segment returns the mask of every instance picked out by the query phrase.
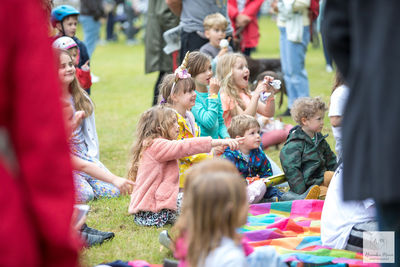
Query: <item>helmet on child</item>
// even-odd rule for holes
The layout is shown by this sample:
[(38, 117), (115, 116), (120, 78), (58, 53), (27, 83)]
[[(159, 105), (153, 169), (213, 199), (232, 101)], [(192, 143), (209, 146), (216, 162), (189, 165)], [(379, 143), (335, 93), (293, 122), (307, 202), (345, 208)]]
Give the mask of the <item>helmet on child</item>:
[(73, 47), (77, 47), (77, 43), (71, 38), (66, 36), (63, 36), (58, 38), (52, 43), (53, 48), (63, 49), (67, 50)]
[(80, 13), (79, 11), (72, 6), (68, 5), (60, 5), (52, 10), (51, 15), (51, 19), (54, 27), (57, 21), (58, 22), (62, 22), (66, 17), (74, 15), (79, 15)]

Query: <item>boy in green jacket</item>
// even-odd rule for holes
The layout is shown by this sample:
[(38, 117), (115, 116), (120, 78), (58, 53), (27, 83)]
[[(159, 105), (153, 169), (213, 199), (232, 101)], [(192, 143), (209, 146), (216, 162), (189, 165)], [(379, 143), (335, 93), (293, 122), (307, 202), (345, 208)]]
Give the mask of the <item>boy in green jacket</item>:
[(295, 101), (291, 110), (291, 114), (294, 121), (299, 124), (290, 131), (288, 138), (280, 153), (281, 164), (288, 181), (290, 188), (290, 193), (294, 196), (297, 194), (302, 194), (307, 191), (310, 187), (317, 185), (320, 187), (321, 196), (326, 195), (327, 188), (336, 166), (336, 157), (325, 139), (328, 135), (323, 136), (321, 133), (324, 123), (324, 117), (326, 109), (325, 103), (318, 97), (313, 98), (308, 97), (304, 98), (300, 98)]

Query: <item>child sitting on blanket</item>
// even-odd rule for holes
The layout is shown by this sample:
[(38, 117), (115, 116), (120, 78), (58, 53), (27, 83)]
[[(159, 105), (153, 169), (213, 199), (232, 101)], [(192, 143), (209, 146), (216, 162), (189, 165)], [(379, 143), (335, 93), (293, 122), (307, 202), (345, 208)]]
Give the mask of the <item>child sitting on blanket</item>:
[(182, 212), (174, 228), (177, 238), (174, 243), (174, 255), (179, 261), (179, 266), (280, 266), (286, 266), (281, 260), (273, 247), (260, 247), (253, 250), (236, 230), (247, 222), (248, 207), (245, 183), (233, 165), (225, 160), (215, 159), (204, 161), (192, 167), (188, 172), (185, 187), (185, 197), (183, 201)]
[(291, 110), (291, 114), (294, 121), (299, 124), (290, 131), (288, 138), (280, 153), (281, 164), (289, 184), (291, 195), (286, 195), (282, 197), (286, 200), (290, 200), (302, 198), (298, 195), (305, 194), (309, 188), (318, 186), (322, 196), (326, 195), (327, 188), (336, 166), (336, 157), (325, 139), (328, 135), (323, 136), (321, 133), (324, 125), (324, 117), (326, 109), (325, 104), (319, 97), (313, 98), (309, 97), (300, 98), (295, 101)]
[[(258, 177), (262, 178), (271, 176), (273, 175), (270, 162), (260, 146), (261, 141), (260, 132), (260, 126), (257, 120), (253, 116), (243, 114), (233, 117), (230, 127), (227, 129), (231, 137), (242, 137), (244, 138), (239, 145), (239, 149), (235, 150), (231, 150), (230, 148), (226, 148), (221, 158), (225, 158), (234, 163), (236, 167), (244, 178), (251, 177)], [(278, 201), (282, 194), (278, 189), (272, 186), (267, 188), (264, 182), (259, 180), (249, 184), (249, 202), (254, 203), (259, 202), (263, 197), (268, 201)], [(251, 194), (251, 193), (255, 188), (256, 190), (255, 194)]]

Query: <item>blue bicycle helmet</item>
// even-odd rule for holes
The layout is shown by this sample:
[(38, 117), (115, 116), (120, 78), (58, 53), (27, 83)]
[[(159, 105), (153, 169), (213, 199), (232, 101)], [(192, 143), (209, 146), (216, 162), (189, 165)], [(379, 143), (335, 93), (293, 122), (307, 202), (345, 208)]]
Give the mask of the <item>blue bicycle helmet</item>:
[(78, 15), (81, 13), (73, 7), (69, 5), (60, 5), (52, 10), (51, 15), (52, 21), (53, 23), (58, 22), (62, 22), (65, 17), (73, 15)]

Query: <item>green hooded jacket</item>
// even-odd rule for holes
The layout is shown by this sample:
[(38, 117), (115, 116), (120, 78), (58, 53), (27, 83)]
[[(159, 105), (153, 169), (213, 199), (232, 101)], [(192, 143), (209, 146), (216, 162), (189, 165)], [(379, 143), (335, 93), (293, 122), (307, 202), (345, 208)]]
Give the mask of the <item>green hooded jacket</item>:
[(300, 126), (296, 126), (291, 131), (280, 153), (280, 159), (283, 170), (287, 178), (291, 191), (298, 194), (304, 193), (310, 186), (323, 184), (325, 170), (326, 171), (334, 171), (336, 167), (336, 156), (325, 139), (329, 135), (322, 136), (322, 133), (316, 133), (315, 138), (315, 142), (302, 130)]

